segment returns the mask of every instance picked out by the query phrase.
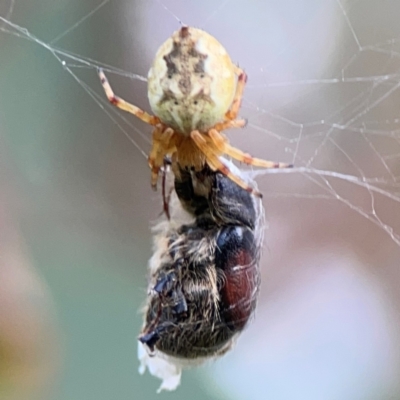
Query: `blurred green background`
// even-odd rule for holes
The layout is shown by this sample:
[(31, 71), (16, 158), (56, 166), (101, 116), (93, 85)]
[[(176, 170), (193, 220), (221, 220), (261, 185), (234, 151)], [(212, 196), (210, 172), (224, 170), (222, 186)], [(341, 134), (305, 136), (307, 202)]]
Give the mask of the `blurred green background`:
[[(155, 395), (159, 382), (148, 374), (139, 376), (135, 342), (141, 326), (140, 308), (146, 297), (147, 261), (151, 254), (151, 224), (161, 212), (160, 193), (151, 191), (148, 164), (139, 150), (149, 151), (150, 128), (106, 104), (96, 73), (96, 66), (104, 64), (115, 93), (148, 111), (145, 76), (158, 46), (180, 26), (174, 15), (185, 23), (207, 29), (226, 46), (234, 61), (245, 67), (250, 77), (242, 112), (250, 121), (247, 131), (232, 132), (232, 143), (261, 157), (308, 166), (362, 177), (385, 177), (384, 193), (396, 195), (395, 177), (399, 175), (398, 82), (399, 70), (399, 3), (367, 1), (222, 1), (188, 2), (176, 1), (2, 0), (0, 13), (8, 22), (0, 21), (0, 252), (0, 396), (5, 399), (150, 399), (154, 398), (195, 399), (399, 399), (400, 348), (399, 333), (399, 247), (384, 228), (386, 223), (396, 233), (400, 231), (399, 202), (385, 196), (373, 198), (373, 209), (381, 218), (376, 225), (334, 196), (338, 193), (357, 209), (370, 211), (372, 201), (368, 189), (345, 182), (329, 181), (335, 192), (326, 192), (305, 174), (271, 175), (260, 178), (260, 188), (265, 194), (269, 227), (262, 264), (264, 284), (255, 322), (245, 333), (233, 353), (218, 362), (185, 372), (177, 392)], [(138, 142), (139, 149), (130, 143), (124, 132)], [(360, 51), (360, 46), (373, 44), (372, 51)], [(288, 80), (299, 84), (273, 85)], [(343, 76), (359, 80), (340, 81)], [(27, 29), (29, 33), (17, 29), (13, 24)]]

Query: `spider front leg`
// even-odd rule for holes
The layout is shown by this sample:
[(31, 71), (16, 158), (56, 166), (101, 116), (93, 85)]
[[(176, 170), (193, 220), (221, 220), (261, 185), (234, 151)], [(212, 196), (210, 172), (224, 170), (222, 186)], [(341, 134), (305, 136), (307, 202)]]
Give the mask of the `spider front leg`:
[(217, 131), (221, 131), (226, 130), (232, 128), (242, 128), (246, 126), (247, 122), (247, 120), (243, 119), (233, 119), (235, 120), (230, 120), (219, 123), (217, 123), (214, 127)]
[(215, 129), (211, 129), (208, 134), (216, 148), (222, 153), (227, 155), (239, 161), (249, 165), (265, 168), (290, 168), (294, 165), (285, 163), (269, 161), (253, 157), (249, 154), (242, 151), (241, 150), (230, 145), (226, 137)]
[(247, 121), (243, 119), (236, 119), (239, 111), (244, 90), (245, 85), (247, 81), (247, 76), (245, 72), (239, 67), (235, 67), (235, 72), (238, 77), (235, 94), (230, 108), (225, 115), (225, 121), (220, 123), (216, 124), (214, 128), (219, 131), (225, 130), (231, 128), (241, 128), (246, 125)]
[(152, 147), (148, 158), (148, 162), (151, 169), (151, 184), (154, 189), (156, 189), (160, 169), (164, 166), (164, 161), (165, 157), (175, 151), (174, 135), (175, 131), (171, 128), (165, 128), (165, 126), (159, 123), (155, 128), (153, 132), (152, 143)]
[(98, 69), (98, 74), (102, 85), (108, 99), (110, 103), (117, 107), (134, 115), (140, 119), (144, 122), (154, 126), (160, 122), (159, 118), (156, 117), (127, 102), (119, 97), (115, 95), (104, 73), (101, 69)]
[(225, 175), (239, 186), (248, 192), (260, 198), (263, 197), (261, 193), (255, 189), (249, 186), (243, 179), (231, 172), (229, 168), (220, 160), (219, 156), (221, 153), (216, 147), (212, 141), (198, 131), (192, 131), (190, 136), (200, 150), (202, 151), (206, 158), (207, 163), (213, 171), (218, 171)]
[(236, 87), (236, 91), (233, 99), (232, 104), (225, 116), (227, 120), (232, 120), (236, 119), (239, 111), (244, 90), (245, 85), (247, 81), (247, 75), (241, 68), (237, 67), (235, 67), (235, 71), (238, 76), (237, 86)]

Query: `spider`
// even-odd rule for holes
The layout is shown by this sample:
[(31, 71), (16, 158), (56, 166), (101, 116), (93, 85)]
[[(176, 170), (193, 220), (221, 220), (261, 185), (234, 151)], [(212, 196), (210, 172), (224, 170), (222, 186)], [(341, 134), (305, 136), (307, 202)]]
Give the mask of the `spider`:
[(151, 185), (156, 188), (159, 174), (166, 156), (170, 156), (172, 161), (172, 170), (176, 176), (181, 169), (193, 169), (200, 172), (206, 164), (214, 171), (219, 171), (245, 190), (259, 197), (263, 196), (231, 170), (221, 159), (221, 155), (226, 155), (243, 163), (263, 168), (289, 168), (290, 164), (268, 161), (256, 158), (230, 145), (223, 131), (230, 128), (240, 128), (246, 125), (246, 120), (237, 118), (247, 77), (243, 70), (233, 64), (227, 52), (216, 39), (204, 31), (193, 27), (183, 26), (170, 37), (158, 50), (148, 75), (148, 96), (153, 115), (146, 112), (115, 95), (103, 71), (99, 69), (99, 76), (108, 100), (117, 107), (132, 114), (154, 127), (152, 141), (152, 146), (148, 159), (151, 170)]

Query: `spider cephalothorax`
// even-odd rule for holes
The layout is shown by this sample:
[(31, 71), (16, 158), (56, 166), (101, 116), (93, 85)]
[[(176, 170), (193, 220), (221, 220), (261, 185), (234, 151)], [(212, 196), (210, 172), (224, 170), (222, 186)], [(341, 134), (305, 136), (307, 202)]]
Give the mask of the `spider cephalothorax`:
[(149, 164), (152, 171), (152, 185), (156, 188), (159, 172), (166, 156), (171, 156), (173, 172), (178, 174), (181, 169), (202, 170), (206, 164), (214, 171), (218, 170), (244, 189), (261, 197), (261, 195), (236, 174), (232, 173), (220, 157), (225, 154), (244, 163), (265, 168), (285, 168), (291, 165), (257, 159), (230, 145), (222, 131), (231, 128), (237, 128), (245, 126), (245, 120), (237, 118), (243, 92), (247, 77), (244, 71), (233, 64), (226, 50), (214, 37), (199, 29), (183, 26), (180, 30), (176, 31), (158, 50), (148, 75), (148, 97), (154, 116), (125, 101), (114, 94), (103, 72), (99, 71), (100, 78), (109, 101), (118, 107), (135, 115), (143, 121), (154, 126), (152, 146), (149, 156)]

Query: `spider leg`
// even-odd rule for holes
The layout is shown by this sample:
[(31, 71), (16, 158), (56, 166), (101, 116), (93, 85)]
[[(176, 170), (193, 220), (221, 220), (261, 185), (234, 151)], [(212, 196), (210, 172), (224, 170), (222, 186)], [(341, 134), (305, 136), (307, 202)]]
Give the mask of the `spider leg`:
[(241, 150), (230, 145), (227, 139), (219, 132), (215, 129), (211, 129), (208, 134), (215, 146), (219, 151), (239, 161), (249, 165), (266, 168), (290, 168), (294, 165), (285, 163), (269, 161), (253, 157), (249, 154), (242, 151)]
[(228, 167), (220, 160), (219, 155), (220, 151), (216, 148), (214, 150), (213, 141), (207, 141), (206, 137), (202, 135), (199, 131), (192, 131), (190, 136), (199, 149), (201, 150), (206, 157), (207, 164), (209, 165), (212, 170), (220, 172), (225, 175), (239, 186), (248, 192), (256, 196), (261, 198), (262, 194), (255, 189), (251, 187), (241, 178), (236, 175), (230, 171)]
[(221, 131), (232, 128), (242, 128), (247, 125), (247, 120), (243, 119), (236, 119), (232, 120), (228, 120), (220, 123), (217, 123), (214, 127), (217, 131)]
[(237, 117), (241, 103), (241, 101), (245, 85), (247, 81), (247, 75), (241, 68), (237, 67), (236, 68), (236, 74), (238, 75), (238, 79), (237, 83), (236, 90), (230, 109), (227, 112), (225, 116), (228, 120), (233, 120)]
[(152, 147), (149, 154), (148, 159), (148, 163), (151, 170), (151, 185), (155, 190), (157, 185), (158, 176), (161, 166), (157, 161), (159, 161), (159, 154), (161, 145), (160, 145), (162, 130), (162, 126), (156, 126), (153, 132), (152, 137)]
[(161, 168), (164, 164), (164, 160), (165, 156), (172, 152), (174, 145), (171, 141), (175, 132), (170, 128), (164, 129), (163, 125), (159, 124), (161, 125), (157, 125), (153, 132), (152, 144), (152, 148), (149, 155), (148, 160), (149, 165), (151, 169), (151, 184), (154, 189), (156, 189), (158, 178), (159, 172)]
[(162, 145), (163, 126), (160, 124), (161, 125), (157, 125), (153, 131), (152, 136), (152, 147), (149, 154), (148, 159), (148, 163), (150, 168), (152, 168), (156, 165), (159, 165), (161, 168), (160, 157), (160, 153)]
[(151, 115), (137, 107), (127, 102), (119, 97), (115, 95), (104, 73), (100, 68), (98, 74), (102, 85), (108, 99), (110, 103), (117, 107), (134, 115), (140, 119), (144, 122), (154, 126), (160, 122), (158, 118), (152, 115)]

